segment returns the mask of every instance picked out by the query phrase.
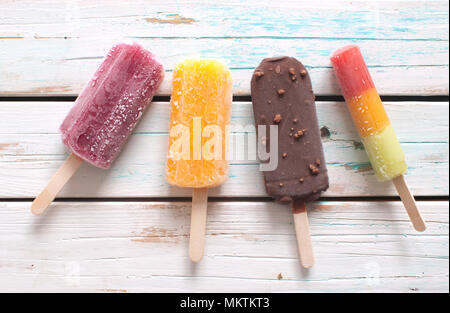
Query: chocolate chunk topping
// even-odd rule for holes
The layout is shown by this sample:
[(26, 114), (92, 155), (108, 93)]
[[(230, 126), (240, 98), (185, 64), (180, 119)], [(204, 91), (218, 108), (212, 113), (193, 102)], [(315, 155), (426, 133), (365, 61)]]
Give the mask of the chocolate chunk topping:
[(320, 167), (321, 163), (320, 159), (316, 159), (316, 160), (315, 162), (318, 167), (319, 165)]
[(262, 77), (263, 75), (264, 77), (264, 72), (262, 71), (257, 70), (256, 72), (255, 70), (254, 76), (258, 78)]
[(296, 77), (295, 73), (295, 69), (291, 67), (292, 68), (288, 68), (290, 69), (288, 70), (292, 81), (295, 81), (297, 77)]
[(294, 138), (298, 139), (299, 138), (303, 136), (304, 134), (303, 130), (299, 130), (294, 134)]
[(287, 157), (287, 153), (285, 151), (282, 155), (283, 158), (286, 158)]
[(280, 72), (281, 74), (281, 69), (280, 65), (277, 65), (275, 71), (275, 72), (279, 74)]
[(304, 178), (300, 178), (299, 181), (301, 183), (305, 182), (304, 181)]
[(284, 184), (280, 182), (279, 185), (281, 187), (285, 186), (284, 185)]
[(308, 72), (304, 69), (303, 68), (300, 72), (300, 74), (302, 78), (306, 77), (307, 73)]
[(281, 95), (280, 96), (284, 94), (285, 92), (285, 90), (283, 89), (278, 89), (277, 93), (279, 94), (277, 95)]
[(298, 121), (297, 117), (296, 119), (295, 117), (292, 121), (294, 122), (292, 123), (297, 123)]
[(310, 170), (313, 175), (315, 175), (319, 174), (319, 170), (315, 165), (311, 164), (310, 163), (309, 168)]
[(273, 120), (273, 121), (275, 124), (279, 124), (281, 122), (282, 118), (280, 114), (276, 114)]

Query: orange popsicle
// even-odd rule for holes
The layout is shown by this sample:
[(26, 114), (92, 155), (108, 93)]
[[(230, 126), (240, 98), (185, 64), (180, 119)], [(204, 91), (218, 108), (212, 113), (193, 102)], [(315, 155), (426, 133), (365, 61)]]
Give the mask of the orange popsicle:
[(218, 186), (228, 178), (228, 163), (225, 156), (227, 151), (226, 142), (226, 128), (229, 123), (232, 97), (232, 88), (230, 72), (224, 64), (214, 60), (200, 60), (190, 59), (181, 63), (175, 68), (173, 76), (173, 88), (171, 100), (171, 108), (169, 152), (166, 175), (167, 181), (171, 184), (182, 187), (190, 187), (197, 188)]
[(232, 98), (232, 86), (230, 72), (224, 64), (214, 60), (202, 60), (190, 59), (181, 63), (175, 68), (173, 76), (173, 87), (171, 101), (171, 113), (169, 139), (169, 150), (166, 174), (166, 178), (169, 183), (176, 186), (193, 188), (193, 203), (192, 208), (189, 253), (192, 261), (199, 262), (203, 257), (206, 220), (207, 212), (207, 188), (219, 185), (228, 178), (227, 145), (227, 127), (230, 121), (230, 114)]

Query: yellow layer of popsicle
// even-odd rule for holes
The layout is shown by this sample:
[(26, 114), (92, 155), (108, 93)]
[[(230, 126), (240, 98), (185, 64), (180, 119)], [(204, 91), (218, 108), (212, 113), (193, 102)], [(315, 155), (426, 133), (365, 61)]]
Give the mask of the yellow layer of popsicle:
[(361, 96), (356, 96), (350, 99), (347, 99), (348, 106), (361, 138), (378, 133), (391, 123), (390, 122), (378, 93), (374, 87), (362, 92)]
[(390, 123), (385, 129), (378, 133), (379, 134), (361, 138), (374, 171), (378, 180), (383, 181), (390, 180), (401, 175), (406, 172), (407, 168), (404, 154), (394, 131)]
[[(169, 154), (166, 172), (166, 178), (169, 183), (177, 186), (198, 188), (218, 186), (228, 178), (228, 163), (226, 159), (227, 148), (225, 139), (228, 125), (230, 121), (230, 114), (232, 98), (232, 85), (230, 72), (226, 66), (220, 62), (213, 60), (202, 60), (190, 59), (181, 63), (174, 69), (173, 80), (173, 88), (171, 100), (171, 114), (170, 127), (172, 135), (169, 139)], [(189, 128), (189, 134), (190, 148), (185, 157), (177, 160), (175, 156), (177, 149), (171, 150), (175, 141), (180, 139), (180, 134), (175, 134), (176, 126), (179, 130), (185, 127)], [(217, 147), (220, 157), (208, 160), (204, 158), (209, 158), (203, 153), (208, 147), (208, 142), (211, 138), (211, 134), (204, 130), (208, 130), (214, 127), (221, 132), (220, 136), (221, 147)], [(204, 137), (194, 136), (194, 120), (200, 125)], [(199, 139), (200, 145), (194, 144), (195, 138)], [(213, 146), (212, 150), (217, 149)]]

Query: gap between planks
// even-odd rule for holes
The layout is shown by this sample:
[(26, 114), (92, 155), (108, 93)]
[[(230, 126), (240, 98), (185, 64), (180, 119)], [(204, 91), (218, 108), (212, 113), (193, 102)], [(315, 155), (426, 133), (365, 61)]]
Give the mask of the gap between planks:
[[(82, 202), (86, 203), (91, 202), (134, 202), (138, 203), (157, 202), (190, 202), (192, 198), (181, 196), (182, 197), (173, 196), (171, 197), (85, 197), (75, 198), (71, 197), (63, 198), (55, 198), (54, 202), (70, 203), (71, 202)], [(321, 197), (313, 202), (334, 202), (338, 201), (347, 202), (380, 202), (387, 201), (394, 202), (401, 201), (400, 196), (361, 196), (347, 197), (343, 196), (341, 197), (337, 196), (335, 197)], [(274, 199), (268, 196), (266, 197), (221, 197), (213, 196), (208, 198), (208, 202), (263, 202), (268, 203), (272, 202), (275, 203)], [(449, 196), (415, 196), (416, 201), (426, 202), (449, 201)], [(35, 198), (0, 198), (0, 202), (32, 202)]]
[[(0, 102), (73, 102), (77, 99), (78, 95), (69, 95), (31, 96), (18, 94), (18, 95), (0, 95)], [(448, 95), (433, 95), (429, 96), (411, 95), (412, 96), (404, 95), (382, 95), (381, 98), (383, 102), (412, 102), (410, 101), (419, 102), (449, 102), (450, 99)], [(344, 99), (342, 95), (317, 95), (315, 101), (318, 102), (344, 102)], [(252, 100), (251, 96), (246, 96), (234, 95), (232, 101), (235, 102), (251, 102)], [(170, 96), (154, 96), (151, 102), (170, 102)]]

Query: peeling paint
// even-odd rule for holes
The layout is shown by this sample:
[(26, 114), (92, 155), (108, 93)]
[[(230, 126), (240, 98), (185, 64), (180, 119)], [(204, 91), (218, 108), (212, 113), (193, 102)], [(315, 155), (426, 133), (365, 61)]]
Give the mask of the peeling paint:
[(72, 86), (62, 85), (64, 86), (57, 86), (39, 87), (28, 90), (14, 91), (7, 91), (9, 90), (4, 91), (0, 91), (0, 94), (12, 95), (31, 94), (42, 94), (59, 93), (57, 92), (63, 93), (67, 93), (73, 91)]
[(235, 238), (243, 238), (244, 240), (251, 241), (258, 241), (260, 240), (256, 237), (248, 234), (242, 234), (239, 236), (232, 236)]
[(340, 194), (340, 195), (345, 193), (346, 187), (345, 185), (339, 184), (341, 185), (334, 184), (333, 185), (332, 184), (328, 190), (328, 192), (334, 193), (336, 194)]
[(167, 15), (167, 19), (153, 18), (147, 18), (145, 19), (146, 21), (151, 23), (168, 24), (192, 24), (197, 21), (192, 18), (186, 18), (177, 14), (169, 14), (171, 15)]
[(13, 143), (1, 144), (0, 142), (0, 151), (3, 151), (9, 149), (7, 148), (16, 147), (18, 146), (18, 143)]
[(321, 137), (326, 139), (330, 138), (331, 134), (331, 133), (328, 127), (326, 126), (324, 126), (320, 128)]
[[(325, 202), (320, 202), (317, 204), (312, 204), (311, 207), (312, 211), (326, 211), (336, 213), (336, 206), (337, 204), (333, 202), (328, 203), (330, 204), (325, 204)], [(348, 208), (353, 206), (353, 204), (349, 202), (340, 202), (339, 204), (339, 208)]]
[(353, 145), (356, 150), (364, 150), (364, 146), (362, 142), (358, 141), (353, 141)]
[(106, 292), (121, 293), (125, 293), (129, 292), (125, 289), (99, 289), (99, 291)]
[(76, 37), (60, 36), (39, 36), (38, 34), (34, 34), (33, 38), (36, 39), (65, 39), (65, 40), (74, 38), (77, 39), (81, 37)]
[(167, 231), (166, 229), (154, 227), (148, 227), (143, 229), (141, 233), (136, 236), (140, 237), (137, 239), (132, 239), (132, 241), (139, 242), (161, 242), (174, 241), (178, 241), (174, 232)]
[(372, 166), (369, 164), (371, 163), (346, 163), (344, 165), (347, 170), (353, 170), (357, 172), (355, 173), (359, 173), (372, 171)]

